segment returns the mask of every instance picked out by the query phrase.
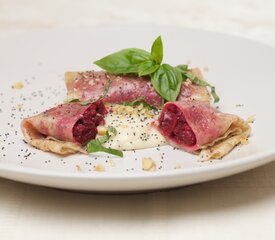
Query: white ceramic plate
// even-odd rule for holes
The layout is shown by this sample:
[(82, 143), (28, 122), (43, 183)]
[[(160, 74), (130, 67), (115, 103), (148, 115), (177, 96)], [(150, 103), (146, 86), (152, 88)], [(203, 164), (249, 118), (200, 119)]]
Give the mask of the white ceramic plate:
[[(99, 27), (80, 29), (54, 30), (0, 39), (0, 84), (0, 176), (18, 181), (46, 186), (66, 189), (90, 191), (144, 191), (182, 186), (219, 178), (238, 173), (262, 165), (275, 159), (275, 113), (272, 105), (275, 101), (274, 87), (275, 77), (275, 50), (267, 46), (243, 39), (215, 33), (175, 28), (151, 27)], [(88, 156), (79, 154), (62, 158), (53, 154), (39, 151), (24, 143), (19, 125), (22, 118), (40, 112), (64, 100), (66, 93), (63, 78), (64, 72), (68, 70), (84, 70), (97, 69), (91, 62), (117, 50), (128, 47), (136, 47), (150, 49), (151, 43), (158, 35), (162, 35), (164, 46), (164, 61), (173, 64), (179, 64), (191, 61), (191, 65), (209, 69), (204, 72), (207, 79), (216, 86), (217, 91), (221, 98), (219, 106), (222, 111), (237, 114), (244, 118), (256, 114), (256, 120), (252, 127), (253, 129), (249, 145), (238, 147), (222, 160), (200, 163), (196, 156), (174, 149), (169, 146), (126, 153), (123, 159), (99, 154)], [(142, 157), (150, 157), (156, 161), (157, 171), (153, 172), (142, 172)], [(15, 82), (22, 82), (25, 87), (19, 90), (11, 88)], [(93, 171), (96, 165), (103, 165), (106, 171), (102, 172)]]

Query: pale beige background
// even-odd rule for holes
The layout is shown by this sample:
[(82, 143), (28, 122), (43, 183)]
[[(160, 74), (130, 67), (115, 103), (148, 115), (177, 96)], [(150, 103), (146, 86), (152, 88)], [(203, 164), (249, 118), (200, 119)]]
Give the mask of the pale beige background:
[[(135, 195), (109, 195), (81, 194), (33, 186), (0, 179), (0, 239), (140, 239), (223, 239), (275, 239), (275, 162), (257, 169), (224, 179), (168, 191)], [(84, 0), (80, 1), (66, 0), (0, 0), (0, 36), (14, 35), (38, 29), (45, 29), (59, 27), (96, 25), (103, 24), (145, 24), (172, 25), (224, 32), (246, 37), (275, 46), (275, 0), (262, 1), (256, 0), (234, 0), (230, 1), (222, 0), (181, 0), (157, 1), (141, 0), (137, 1), (121, 0)]]

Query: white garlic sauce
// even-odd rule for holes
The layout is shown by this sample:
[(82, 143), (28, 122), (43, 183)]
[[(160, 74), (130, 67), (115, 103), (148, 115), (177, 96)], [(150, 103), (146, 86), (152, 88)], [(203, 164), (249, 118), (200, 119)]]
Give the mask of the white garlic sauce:
[(153, 125), (153, 124), (157, 119), (160, 113), (155, 111), (143, 108), (142, 105), (135, 107), (119, 105), (111, 105), (109, 111), (109, 112), (105, 118), (105, 126), (111, 126), (115, 127), (117, 131), (117, 135), (110, 138), (110, 140), (103, 144), (104, 147), (108, 147), (120, 150), (135, 150), (156, 147), (162, 146), (167, 144), (164, 138), (157, 130)]

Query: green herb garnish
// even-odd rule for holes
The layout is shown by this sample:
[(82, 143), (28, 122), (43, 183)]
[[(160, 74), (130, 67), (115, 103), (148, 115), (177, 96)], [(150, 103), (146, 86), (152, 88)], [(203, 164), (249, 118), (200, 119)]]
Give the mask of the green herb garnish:
[(78, 99), (73, 99), (69, 101), (69, 103), (80, 102), (80, 100)]
[(195, 84), (210, 87), (212, 95), (216, 103), (220, 100), (215, 91), (215, 87), (211, 85), (205, 81), (197, 78), (194, 74), (190, 73), (187, 65), (181, 65), (174, 67), (168, 64), (162, 64), (163, 56), (163, 46), (161, 37), (159, 36), (152, 45), (150, 53), (144, 50), (135, 48), (130, 48), (119, 51), (109, 55), (101, 59), (93, 62), (98, 66), (110, 73), (115, 74), (126, 74), (133, 73), (139, 76), (149, 76), (151, 80), (152, 84), (154, 88), (160, 95), (164, 99), (168, 101), (176, 101), (181, 87), (182, 81), (189, 79)]
[(213, 96), (214, 100), (215, 103), (219, 101), (219, 97), (216, 93), (215, 91), (215, 87), (210, 84), (207, 82), (201, 79), (197, 78), (194, 74), (189, 71), (188, 70), (188, 66), (186, 65), (179, 65), (174, 68), (181, 73), (184, 80), (189, 79), (191, 80), (191, 82), (197, 85), (203, 86), (210, 87), (212, 98)]
[(82, 101), (82, 102), (78, 99), (73, 99), (68, 102), (70, 103), (76, 103), (76, 102), (80, 103), (81, 106), (87, 106), (87, 105), (92, 103), (96, 101)]
[(111, 79), (110, 79), (107, 84), (105, 88), (104, 87), (103, 95), (97, 100), (100, 100), (104, 98), (104, 96), (105, 98), (110, 88), (112, 81)]
[(139, 97), (141, 98), (138, 98), (135, 100), (131, 102), (125, 102), (121, 103), (122, 105), (127, 106), (136, 106), (143, 105), (143, 107), (148, 109), (151, 110), (157, 110), (157, 108), (151, 105), (146, 102), (145, 101), (143, 97)]
[(96, 139), (91, 140), (86, 146), (86, 149), (88, 153), (100, 152), (104, 152), (107, 153), (121, 157), (123, 157), (123, 152), (119, 150), (110, 148), (106, 148), (101, 145), (106, 142), (110, 139), (112, 135), (115, 136), (117, 135), (117, 131), (114, 127), (110, 126), (108, 126), (105, 136), (100, 137)]
[(158, 70), (152, 75), (151, 80), (153, 86), (156, 91), (165, 99), (172, 102), (176, 100), (179, 94), (182, 82), (182, 78), (180, 73), (174, 69), (175, 68), (167, 64), (162, 64)]

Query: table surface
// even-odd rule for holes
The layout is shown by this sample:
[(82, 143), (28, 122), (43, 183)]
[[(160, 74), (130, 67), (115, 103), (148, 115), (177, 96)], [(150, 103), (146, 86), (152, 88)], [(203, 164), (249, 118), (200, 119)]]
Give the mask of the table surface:
[[(275, 162), (268, 165), (234, 176), (214, 181), (172, 190), (152, 193), (129, 195), (104, 195), (77, 193), (46, 188), (0, 179), (0, 239), (55, 239), (59, 237), (63, 239), (146, 239), (150, 240), (157, 239), (224, 239), (275, 239)], [(211, 0), (193, 1), (189, 0), (151, 1), (140, 0), (131, 2), (126, 0), (81, 0), (77, 1), (69, 0), (45, 0), (0, 0), (0, 36), (14, 35), (38, 29), (46, 29), (58, 27), (103, 25), (110, 24), (118, 25), (145, 24), (170, 25), (216, 31), (242, 36), (275, 46), (275, 1), (271, 0)]]

